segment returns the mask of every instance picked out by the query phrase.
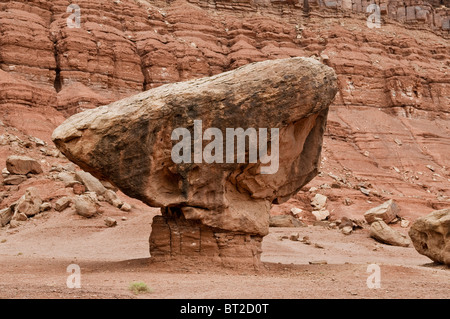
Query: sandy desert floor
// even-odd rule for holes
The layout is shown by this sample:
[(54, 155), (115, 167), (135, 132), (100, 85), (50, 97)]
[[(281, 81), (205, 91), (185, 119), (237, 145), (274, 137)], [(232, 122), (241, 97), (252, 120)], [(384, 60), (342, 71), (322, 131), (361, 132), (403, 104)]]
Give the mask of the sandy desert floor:
[[(271, 228), (270, 233), (263, 241), (262, 267), (258, 271), (212, 267), (207, 264), (176, 264), (151, 262), (148, 246), (148, 240), (153, 216), (159, 212), (155, 209), (135, 209), (126, 215), (127, 221), (122, 220), (123, 215), (105, 212), (103, 216), (88, 220), (76, 215), (71, 208), (61, 213), (51, 213), (31, 220), (15, 229), (0, 228), (0, 298), (172, 298), (176, 299), (193, 298), (286, 298), (290, 299), (327, 298), (450, 298), (450, 270), (445, 266), (433, 264), (428, 258), (417, 253), (413, 247), (404, 248), (385, 245), (376, 242), (368, 236), (368, 230), (360, 229), (347, 236), (337, 230), (316, 226), (297, 228)], [(79, 264), (81, 273), (81, 288), (68, 288), (66, 283), (69, 275), (66, 268), (71, 264)], [(369, 289), (367, 285), (368, 265), (373, 263), (380, 265), (380, 289)], [(151, 289), (150, 293), (135, 294), (129, 290), (129, 284), (135, 281), (145, 282)], [(298, 241), (280, 240), (280, 236), (287, 235), (298, 231), (301, 237), (308, 236), (311, 242), (310, 246)], [(104, 226), (104, 219), (107, 215), (118, 219), (118, 226), (111, 228)]]

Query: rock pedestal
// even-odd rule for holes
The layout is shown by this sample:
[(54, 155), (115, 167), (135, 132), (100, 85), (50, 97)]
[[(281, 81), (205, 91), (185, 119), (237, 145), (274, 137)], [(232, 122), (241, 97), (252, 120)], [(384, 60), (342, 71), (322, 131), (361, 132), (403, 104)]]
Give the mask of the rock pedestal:
[(150, 250), (153, 258), (157, 260), (179, 259), (187, 257), (194, 260), (207, 258), (216, 263), (227, 266), (234, 266), (240, 264), (252, 265), (258, 268), (260, 261), (262, 236), (258, 235), (253, 235), (246, 233), (229, 231), (208, 226), (194, 220), (187, 220), (179, 208), (167, 208), (162, 208), (162, 216), (155, 216), (152, 225), (152, 230), (150, 238)]

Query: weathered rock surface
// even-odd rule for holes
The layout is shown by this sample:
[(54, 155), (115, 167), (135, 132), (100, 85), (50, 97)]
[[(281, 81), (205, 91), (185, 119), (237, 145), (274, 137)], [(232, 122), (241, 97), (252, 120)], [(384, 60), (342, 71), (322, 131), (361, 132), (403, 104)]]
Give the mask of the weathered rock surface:
[(369, 210), (364, 213), (364, 217), (366, 221), (370, 224), (375, 221), (378, 220), (382, 220), (386, 223), (388, 224), (389, 223), (396, 218), (400, 210), (397, 204), (391, 199), (392, 200), (387, 201), (381, 205), (380, 205)]
[(388, 226), (383, 220), (375, 220), (370, 226), (370, 236), (375, 239), (383, 243), (396, 246), (400, 246), (405, 247), (409, 246), (410, 242), (409, 238), (405, 235)]
[[(178, 207), (178, 211), (186, 220), (196, 220), (207, 226), (230, 232), (239, 232), (262, 237), (268, 233), (270, 203), (286, 201), (317, 174), (322, 138), (328, 107), (337, 92), (334, 71), (313, 59), (303, 58), (294, 58), (260, 62), (247, 65), (236, 70), (208, 78), (166, 85), (108, 105), (74, 115), (55, 130), (52, 139), (64, 155), (84, 169), (101, 178), (108, 178), (127, 195), (140, 199), (152, 207)], [(225, 155), (209, 165), (201, 159), (195, 163), (175, 163), (171, 155), (175, 143), (171, 139), (174, 129), (183, 128), (188, 132), (195, 131), (193, 123), (202, 120), (203, 129), (218, 128), (224, 137), (219, 146), (226, 150), (226, 129), (231, 128), (279, 130), (279, 139), (273, 133), (268, 146), (273, 147), (272, 162), (265, 165), (260, 161), (253, 163), (237, 163), (233, 149), (227, 151), (234, 156), (225, 163)], [(278, 165), (270, 174), (260, 173), (271, 164)], [(246, 153), (256, 144), (246, 145)], [(178, 218), (176, 214), (171, 214), (172, 218)], [(275, 149), (278, 142), (279, 152)]]
[(442, 210), (434, 211), (427, 216), (421, 217), (414, 221), (409, 231), (409, 235), (415, 248), (419, 253), (424, 255), (436, 262), (450, 266), (450, 209), (444, 209)]

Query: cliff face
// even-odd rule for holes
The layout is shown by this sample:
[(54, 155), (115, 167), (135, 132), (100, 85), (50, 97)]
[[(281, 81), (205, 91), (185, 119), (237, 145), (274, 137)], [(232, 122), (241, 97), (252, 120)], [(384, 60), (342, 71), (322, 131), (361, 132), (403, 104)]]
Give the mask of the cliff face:
[[(404, 199), (407, 214), (420, 214), (423, 210), (448, 205), (450, 193), (449, 157), (450, 109), (449, 8), (439, 1), (380, 1), (381, 28), (369, 28), (366, 22), (368, 1), (349, 0), (335, 1), (310, 1), (307, 9), (302, 2), (258, 0), (220, 1), (155, 1), (133, 0), (99, 1), (77, 1), (80, 11), (80, 28), (69, 28), (67, 22), (77, 10), (72, 9), (67, 12), (70, 1), (52, 1), (34, 0), (30, 1), (0, 1), (0, 111), (2, 122), (50, 142), (50, 133), (66, 116), (116, 100), (163, 84), (218, 74), (251, 62), (297, 56), (313, 56), (335, 69), (338, 76), (339, 92), (330, 110), (322, 164), (323, 176), (315, 181), (317, 186), (335, 183), (336, 188), (322, 190), (335, 202), (335, 213), (361, 212), (366, 205), (389, 198)], [(347, 195), (358, 200), (362, 204), (342, 208), (342, 199)], [(373, 191), (368, 197), (359, 191), (361, 185)], [(301, 196), (296, 206), (303, 204)]]

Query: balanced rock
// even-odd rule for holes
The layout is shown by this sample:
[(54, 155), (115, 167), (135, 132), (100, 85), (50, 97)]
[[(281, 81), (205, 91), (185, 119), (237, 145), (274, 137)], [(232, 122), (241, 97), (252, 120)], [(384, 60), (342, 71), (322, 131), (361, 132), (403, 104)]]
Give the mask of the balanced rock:
[(18, 156), (12, 155), (7, 158), (6, 163), (6, 167), (8, 171), (12, 174), (23, 175), (30, 173), (35, 174), (39, 174), (43, 172), (42, 168), (39, 162), (32, 158), (25, 156)]
[(436, 262), (450, 266), (450, 209), (444, 209), (442, 210), (434, 211), (427, 216), (421, 217), (414, 221), (409, 231), (409, 235), (415, 248), (419, 253), (424, 255)]
[(259, 263), (262, 237), (268, 234), (271, 203), (282, 203), (296, 193), (317, 174), (328, 108), (337, 91), (336, 75), (332, 69), (311, 58), (291, 58), (252, 63), (231, 71), (206, 78), (165, 85), (107, 105), (79, 113), (69, 118), (53, 132), (52, 140), (66, 157), (98, 178), (109, 180), (125, 194), (143, 201), (150, 206), (161, 207), (162, 216), (156, 216), (153, 221), (150, 249), (152, 257), (205, 256), (218, 257), (222, 262), (229, 261)]
[(386, 223), (389, 223), (395, 219), (399, 211), (399, 208), (395, 202), (391, 199), (376, 207), (370, 209), (364, 213), (364, 216), (367, 222), (370, 224), (377, 220), (382, 220)]

